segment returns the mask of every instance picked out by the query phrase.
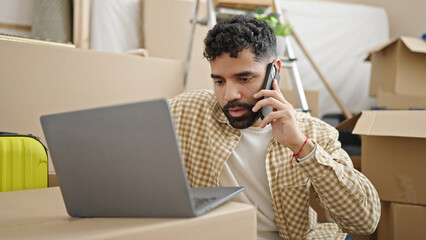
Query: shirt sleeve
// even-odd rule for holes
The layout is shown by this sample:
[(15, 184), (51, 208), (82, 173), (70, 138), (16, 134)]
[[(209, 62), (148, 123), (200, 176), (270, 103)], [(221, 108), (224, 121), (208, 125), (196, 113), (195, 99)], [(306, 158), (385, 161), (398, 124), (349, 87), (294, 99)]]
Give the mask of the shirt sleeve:
[(341, 144), (338, 140), (338, 131), (334, 129), (332, 137), (325, 146), (316, 145), (315, 153), (312, 156), (297, 164), (310, 180), (314, 189), (318, 195), (322, 207), (327, 210), (338, 225), (344, 230), (352, 233), (367, 234), (374, 232), (380, 218), (380, 200), (377, 191), (369, 180), (361, 173), (354, 168), (348, 154), (341, 148)]
[(306, 160), (315, 155), (316, 149), (317, 144), (315, 144), (313, 150), (311, 150), (311, 152), (307, 155), (305, 157), (301, 158), (300, 159), (296, 157), (297, 162), (302, 162)]

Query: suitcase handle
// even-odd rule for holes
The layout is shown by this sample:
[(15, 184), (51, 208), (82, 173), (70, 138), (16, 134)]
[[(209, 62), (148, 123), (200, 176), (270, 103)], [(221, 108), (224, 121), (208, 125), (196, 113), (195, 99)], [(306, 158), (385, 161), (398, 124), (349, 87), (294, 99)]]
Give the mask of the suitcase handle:
[(18, 133), (6, 132), (4, 132), (0, 131), (0, 135), (18, 135)]

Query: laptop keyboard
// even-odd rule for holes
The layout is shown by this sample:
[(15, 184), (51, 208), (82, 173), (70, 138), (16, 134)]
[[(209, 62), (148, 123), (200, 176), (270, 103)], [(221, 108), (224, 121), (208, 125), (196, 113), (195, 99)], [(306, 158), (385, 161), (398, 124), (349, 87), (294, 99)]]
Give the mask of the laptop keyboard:
[(202, 198), (194, 197), (193, 200), (195, 208), (197, 209), (205, 205), (207, 205), (211, 202), (217, 199), (216, 197), (204, 198)]

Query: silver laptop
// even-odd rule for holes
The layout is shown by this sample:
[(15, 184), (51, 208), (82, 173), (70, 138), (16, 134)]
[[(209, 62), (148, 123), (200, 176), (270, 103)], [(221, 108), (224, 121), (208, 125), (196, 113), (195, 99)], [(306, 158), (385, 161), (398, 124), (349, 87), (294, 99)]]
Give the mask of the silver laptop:
[(157, 100), (42, 116), (41, 122), (68, 214), (74, 217), (192, 217), (200, 215), (220, 205), (242, 191), (245, 187), (190, 188), (186, 178), (186, 173), (167, 99)]

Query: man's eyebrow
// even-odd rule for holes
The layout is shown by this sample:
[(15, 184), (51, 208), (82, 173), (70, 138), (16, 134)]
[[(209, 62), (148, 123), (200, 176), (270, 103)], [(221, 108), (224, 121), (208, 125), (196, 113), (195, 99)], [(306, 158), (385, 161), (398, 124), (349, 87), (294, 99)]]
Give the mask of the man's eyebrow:
[(234, 76), (247, 76), (252, 75), (255, 73), (250, 71), (245, 71), (243, 72), (242, 72), (234, 74)]
[(213, 79), (222, 78), (222, 76), (214, 74), (211, 74), (211, 78)]
[[(245, 71), (238, 73), (234, 74), (234, 76), (238, 77), (241, 76), (245, 76), (254, 75), (255, 73), (251, 71)], [(223, 78), (222, 76), (214, 74), (211, 74), (211, 78), (214, 79)]]

